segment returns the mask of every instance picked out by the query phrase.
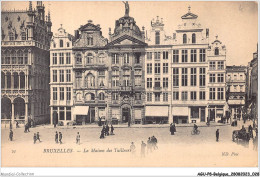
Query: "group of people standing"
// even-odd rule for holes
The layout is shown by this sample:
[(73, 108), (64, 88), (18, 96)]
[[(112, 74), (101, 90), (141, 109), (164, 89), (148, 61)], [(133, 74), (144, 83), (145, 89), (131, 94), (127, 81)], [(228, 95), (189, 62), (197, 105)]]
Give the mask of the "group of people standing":
[(104, 136), (109, 136), (109, 130), (111, 130), (111, 131), (110, 134), (110, 135), (114, 135), (114, 128), (112, 124), (111, 125), (111, 129), (110, 129), (108, 125), (107, 123), (106, 126), (104, 124), (101, 131), (100, 139), (102, 139), (106, 137)]
[(56, 130), (55, 137), (55, 141), (58, 145), (58, 143), (62, 144), (62, 136), (63, 136), (61, 132), (58, 133)]
[[(146, 153), (148, 154), (150, 151), (150, 153), (154, 150), (158, 149), (157, 142), (158, 142), (156, 137), (154, 136), (150, 137), (149, 137), (147, 141), (147, 145), (146, 142), (145, 144), (143, 140), (141, 143), (141, 158), (144, 158)], [(134, 143), (135, 142), (131, 142), (130, 149), (133, 156), (135, 156), (136, 152), (136, 147)], [(146, 148), (147, 146), (147, 150), (146, 152)]]

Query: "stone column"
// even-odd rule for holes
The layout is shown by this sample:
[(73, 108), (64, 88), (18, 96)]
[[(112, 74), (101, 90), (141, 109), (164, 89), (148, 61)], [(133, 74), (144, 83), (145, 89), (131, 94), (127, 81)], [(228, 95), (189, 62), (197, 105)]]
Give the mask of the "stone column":
[(5, 89), (7, 89), (7, 75), (5, 73)]
[(51, 111), (50, 109), (50, 115), (51, 113), (50, 117), (51, 119), (50, 120), (50, 124), (53, 125), (53, 107), (50, 107)]
[(14, 121), (15, 117), (14, 110), (14, 103), (12, 101), (12, 114), (11, 121), (14, 128)]
[(26, 102), (25, 105), (25, 125), (28, 121), (28, 102)]

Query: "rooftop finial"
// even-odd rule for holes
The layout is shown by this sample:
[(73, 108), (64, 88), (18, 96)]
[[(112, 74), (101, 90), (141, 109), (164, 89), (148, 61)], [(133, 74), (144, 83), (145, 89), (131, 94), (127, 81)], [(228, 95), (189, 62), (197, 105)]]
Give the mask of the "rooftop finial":
[(32, 1), (29, 1), (29, 11), (32, 11)]
[(48, 10), (48, 22), (52, 21), (51, 20), (50, 14), (50, 10)]
[(218, 35), (215, 36), (217, 41), (218, 38)]
[(62, 23), (61, 25), (60, 23), (61, 27), (59, 28), (62, 28)]
[(188, 9), (189, 14), (190, 12), (191, 6), (189, 4)]
[(129, 15), (130, 8), (129, 7), (128, 1), (124, 2), (123, 0), (123, 2), (125, 5), (125, 16), (128, 17)]
[(156, 22), (159, 22), (159, 16), (157, 16)]

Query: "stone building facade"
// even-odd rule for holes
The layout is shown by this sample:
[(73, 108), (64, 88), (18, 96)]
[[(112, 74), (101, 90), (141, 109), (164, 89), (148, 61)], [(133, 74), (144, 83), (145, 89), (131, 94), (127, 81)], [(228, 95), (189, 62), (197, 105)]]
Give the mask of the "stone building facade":
[(1, 32), (2, 36), (1, 47), (1, 95), (1, 116), (2, 124), (9, 123), (10, 121), (14, 124), (16, 120), (21, 123), (27, 123), (29, 117), (37, 124), (49, 122), (49, 103), (50, 99), (49, 84), (49, 52), (50, 42), (52, 34), (51, 29), (52, 24), (50, 18), (50, 12), (45, 17), (45, 8), (41, 1), (37, 1), (36, 10), (32, 8), (32, 2), (29, 2), (29, 10), (19, 11), (1, 11)]
[(61, 26), (58, 30), (53, 36), (51, 41), (50, 54), (50, 72), (51, 76), (50, 81), (50, 89), (51, 93), (50, 98), (51, 96), (50, 105), (51, 123), (53, 123), (53, 113), (56, 112), (58, 116), (56, 117), (59, 119), (54, 122), (62, 121), (65, 123), (72, 120), (71, 112), (73, 104), (73, 82), (74, 80), (72, 76), (72, 69), (73, 65), (72, 61), (73, 61), (72, 49), (74, 37), (65, 31), (65, 29)]

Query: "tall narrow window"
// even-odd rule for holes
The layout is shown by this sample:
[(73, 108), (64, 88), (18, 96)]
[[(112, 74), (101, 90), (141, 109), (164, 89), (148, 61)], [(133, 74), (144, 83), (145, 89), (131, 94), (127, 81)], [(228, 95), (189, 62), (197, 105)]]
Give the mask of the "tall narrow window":
[(53, 82), (57, 82), (57, 70), (53, 70)]
[(191, 52), (191, 62), (197, 62), (196, 58), (197, 60), (197, 54), (196, 49), (192, 49)]
[(200, 62), (205, 62), (206, 54), (205, 53), (205, 49), (200, 49)]
[(147, 78), (147, 88), (152, 88), (152, 78)]
[(60, 87), (60, 100), (64, 100), (64, 87)]
[(64, 82), (64, 70), (60, 70), (60, 82)]
[(76, 57), (76, 64), (82, 64), (82, 58), (81, 54), (77, 54)]
[(5, 73), (3, 72), (1, 72), (1, 88), (4, 89), (5, 87)]
[(200, 79), (200, 86), (205, 86), (206, 78), (205, 70), (207, 69), (203, 68), (200, 68), (200, 74), (199, 72), (200, 76), (199, 75)]
[(66, 89), (66, 99), (67, 101), (71, 100), (71, 89), (72, 88), (68, 87)]
[(56, 65), (57, 63), (57, 53), (53, 53), (52, 55), (53, 65)]
[(156, 32), (155, 35), (155, 44), (159, 45), (160, 43), (160, 32)]
[(124, 55), (124, 64), (129, 64), (129, 54), (127, 53), (125, 54)]
[(155, 63), (155, 74), (160, 74), (160, 63)]
[(191, 68), (191, 81), (190, 79), (191, 86), (196, 86), (196, 81), (197, 79), (196, 80), (197, 75), (195, 74), (197, 73), (196, 70), (197, 72), (196, 68)]
[(178, 63), (179, 61), (179, 50), (173, 50), (173, 63)]
[(11, 88), (11, 73), (9, 72), (6, 73), (7, 81), (7, 88)]
[(163, 63), (163, 73), (166, 74), (168, 73), (168, 63)]
[(93, 56), (90, 52), (87, 56), (87, 60), (86, 63), (89, 64), (93, 64), (94, 63), (93, 60)]
[(182, 86), (187, 86), (188, 84), (187, 85), (188, 81), (187, 68), (182, 68)]
[(168, 59), (168, 51), (163, 51), (163, 59)]
[(64, 63), (64, 53), (59, 53), (59, 62), (61, 63), (58, 63), (63, 65)]
[(182, 50), (182, 61), (183, 63), (188, 62), (188, 51), (186, 50)]
[(9, 32), (9, 39), (10, 41), (14, 40), (14, 33), (13, 32)]
[(163, 88), (168, 88), (168, 77), (164, 78), (163, 79)]
[(215, 49), (215, 55), (219, 55), (219, 48), (217, 46)]
[(196, 34), (194, 32), (192, 35), (192, 43), (195, 44), (196, 42)]
[(66, 82), (71, 82), (71, 70), (66, 70)]
[(148, 63), (147, 66), (147, 74), (152, 74), (152, 63)]
[(185, 34), (183, 34), (183, 44), (186, 44), (187, 42), (187, 35)]
[(71, 64), (71, 57), (70, 53), (66, 53), (66, 64)]
[(63, 46), (63, 40), (60, 40), (60, 48), (64, 47)]
[(53, 87), (53, 100), (57, 100), (57, 87)]
[(173, 68), (173, 86), (179, 86), (179, 68)]
[(26, 40), (26, 34), (27, 33), (23, 32), (21, 34), (21, 40)]
[(210, 92), (208, 93), (210, 93), (209, 98), (211, 100), (215, 100), (215, 95), (216, 89), (214, 88), (210, 88)]

